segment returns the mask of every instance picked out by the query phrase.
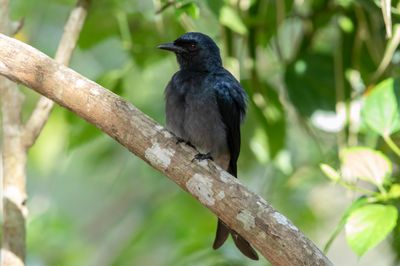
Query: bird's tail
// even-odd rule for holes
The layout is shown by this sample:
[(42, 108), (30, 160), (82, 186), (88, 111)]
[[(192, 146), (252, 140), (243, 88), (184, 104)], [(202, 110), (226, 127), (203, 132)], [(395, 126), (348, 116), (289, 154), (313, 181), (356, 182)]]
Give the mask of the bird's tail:
[(222, 246), (230, 234), (231, 234), (233, 239), (236, 246), (243, 254), (249, 258), (254, 260), (258, 260), (258, 256), (256, 252), (251, 246), (244, 238), (234, 231), (230, 229), (219, 219), (218, 220), (216, 235), (213, 246), (214, 249), (217, 249)]

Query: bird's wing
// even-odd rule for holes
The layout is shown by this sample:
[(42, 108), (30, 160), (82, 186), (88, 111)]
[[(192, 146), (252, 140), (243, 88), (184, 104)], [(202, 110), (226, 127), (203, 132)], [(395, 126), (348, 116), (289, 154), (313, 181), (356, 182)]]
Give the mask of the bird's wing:
[(228, 145), (230, 153), (230, 160), (229, 165), (228, 172), (237, 177), (237, 161), (240, 151), (240, 124), (245, 115), (246, 103), (246, 96), (244, 91), (236, 80), (232, 80), (227, 81), (223, 81), (217, 82), (214, 88), (215, 89), (216, 99), (218, 105), (222, 120), (225, 125)]

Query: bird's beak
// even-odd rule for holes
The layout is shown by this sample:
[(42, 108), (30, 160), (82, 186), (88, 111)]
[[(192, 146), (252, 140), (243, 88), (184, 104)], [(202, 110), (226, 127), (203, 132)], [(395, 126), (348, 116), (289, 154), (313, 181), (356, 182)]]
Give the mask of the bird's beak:
[(167, 50), (169, 51), (181, 53), (186, 52), (187, 51), (183, 48), (174, 44), (175, 43), (172, 42), (168, 43), (161, 44), (157, 47), (160, 49)]

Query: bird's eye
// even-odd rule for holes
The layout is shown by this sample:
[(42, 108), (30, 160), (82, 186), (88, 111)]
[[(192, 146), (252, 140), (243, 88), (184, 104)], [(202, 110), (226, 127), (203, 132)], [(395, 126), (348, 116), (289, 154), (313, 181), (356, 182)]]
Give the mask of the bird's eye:
[(196, 44), (192, 43), (192, 45), (191, 43), (189, 47), (190, 49), (191, 50), (195, 50), (197, 48)]

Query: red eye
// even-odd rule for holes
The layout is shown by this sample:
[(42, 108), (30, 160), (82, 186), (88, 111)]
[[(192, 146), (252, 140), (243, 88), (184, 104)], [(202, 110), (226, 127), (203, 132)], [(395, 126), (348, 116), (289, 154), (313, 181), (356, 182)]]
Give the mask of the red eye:
[(190, 44), (190, 49), (193, 50), (197, 48), (196, 44)]

